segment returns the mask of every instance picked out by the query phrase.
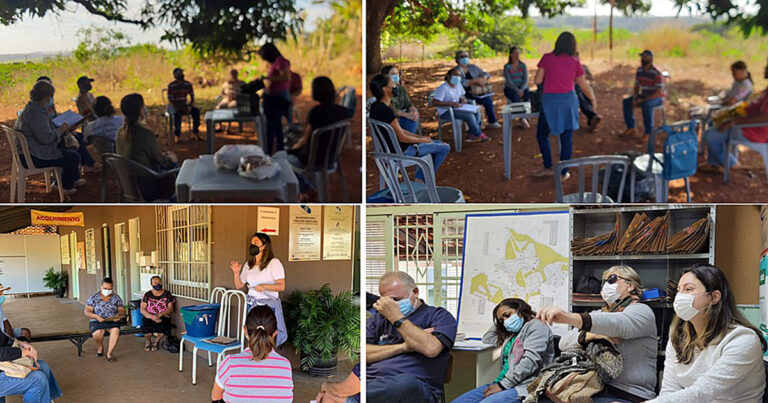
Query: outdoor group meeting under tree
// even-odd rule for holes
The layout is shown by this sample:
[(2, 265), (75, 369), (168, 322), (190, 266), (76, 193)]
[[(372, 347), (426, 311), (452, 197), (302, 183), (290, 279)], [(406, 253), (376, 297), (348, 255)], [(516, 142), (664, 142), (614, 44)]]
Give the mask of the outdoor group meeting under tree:
[(240, 1), (146, 1), (142, 0), (60, 1), (0, 4), (0, 17), (5, 45), (0, 46), (0, 103), (4, 165), (0, 169), (0, 198), (6, 202), (276, 202), (358, 202), (361, 192), (360, 76), (362, 69), (360, 0), (336, 0), (316, 3), (290, 0)]
[(459, 2), (386, 0), (367, 4), (366, 67), (367, 165), (366, 200), (373, 203), (538, 202), (594, 203), (681, 202), (752, 202), (768, 200), (768, 95), (767, 6), (751, 1), (719, 2), (677, 0), (655, 1), (575, 1), (529, 2), (500, 0)]

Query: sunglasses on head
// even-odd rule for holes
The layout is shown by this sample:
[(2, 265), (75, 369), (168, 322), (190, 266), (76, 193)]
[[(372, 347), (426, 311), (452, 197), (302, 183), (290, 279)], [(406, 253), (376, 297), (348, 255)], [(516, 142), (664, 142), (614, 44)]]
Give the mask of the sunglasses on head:
[(618, 276), (617, 274), (612, 274), (606, 278), (603, 282), (605, 283), (612, 284), (616, 283), (619, 280), (617, 279), (622, 279), (626, 281), (628, 281), (626, 278)]

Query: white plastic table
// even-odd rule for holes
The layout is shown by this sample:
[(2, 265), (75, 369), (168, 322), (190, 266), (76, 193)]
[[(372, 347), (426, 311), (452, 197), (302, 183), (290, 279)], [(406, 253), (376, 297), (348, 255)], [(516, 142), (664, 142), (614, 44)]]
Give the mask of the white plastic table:
[(512, 123), (515, 118), (522, 118), (527, 119), (540, 117), (538, 112), (530, 113), (512, 113), (508, 104), (502, 108), (503, 124), (503, 137), (504, 155), (505, 177), (508, 181), (511, 175), (511, 171), (510, 164), (511, 166), (512, 127)]
[(219, 201), (224, 198), (263, 200), (274, 199), (289, 203), (293, 203), (298, 201), (299, 186), (297, 178), (286, 158), (276, 158), (272, 160), (280, 165), (280, 173), (273, 177), (265, 180), (250, 179), (239, 176), (237, 172), (217, 168), (213, 163), (213, 155), (205, 154), (196, 159), (189, 159), (184, 161), (176, 180), (176, 189), (178, 202), (182, 203), (197, 202), (212, 202)]
[(264, 131), (265, 124), (263, 114), (255, 116), (243, 115), (237, 115), (234, 108), (222, 109), (209, 111), (205, 113), (204, 119), (206, 124), (207, 144), (207, 152), (212, 155), (215, 151), (215, 132), (214, 128), (216, 123), (233, 122), (243, 123), (246, 122), (254, 122), (260, 145), (264, 150), (266, 134)]

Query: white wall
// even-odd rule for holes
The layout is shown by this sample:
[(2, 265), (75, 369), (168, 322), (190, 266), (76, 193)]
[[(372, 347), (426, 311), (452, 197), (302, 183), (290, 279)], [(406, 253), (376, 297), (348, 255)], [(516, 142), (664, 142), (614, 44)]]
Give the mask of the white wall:
[(42, 278), (50, 266), (59, 271), (61, 267), (60, 244), (58, 234), (38, 235), (20, 235), (0, 234), (0, 281), (3, 285), (12, 287), (7, 294), (45, 292), (53, 291), (44, 287)]

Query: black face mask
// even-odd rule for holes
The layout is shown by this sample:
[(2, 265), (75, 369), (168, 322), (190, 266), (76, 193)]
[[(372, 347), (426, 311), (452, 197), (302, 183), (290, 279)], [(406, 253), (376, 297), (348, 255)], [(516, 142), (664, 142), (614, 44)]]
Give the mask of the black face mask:
[(259, 254), (260, 254), (260, 247), (256, 245), (252, 244), (249, 247), (249, 253), (251, 256), (255, 256)]
[(393, 87), (391, 91), (392, 91), (392, 95), (393, 97), (397, 97), (399, 92), (399, 89), (397, 87)]

